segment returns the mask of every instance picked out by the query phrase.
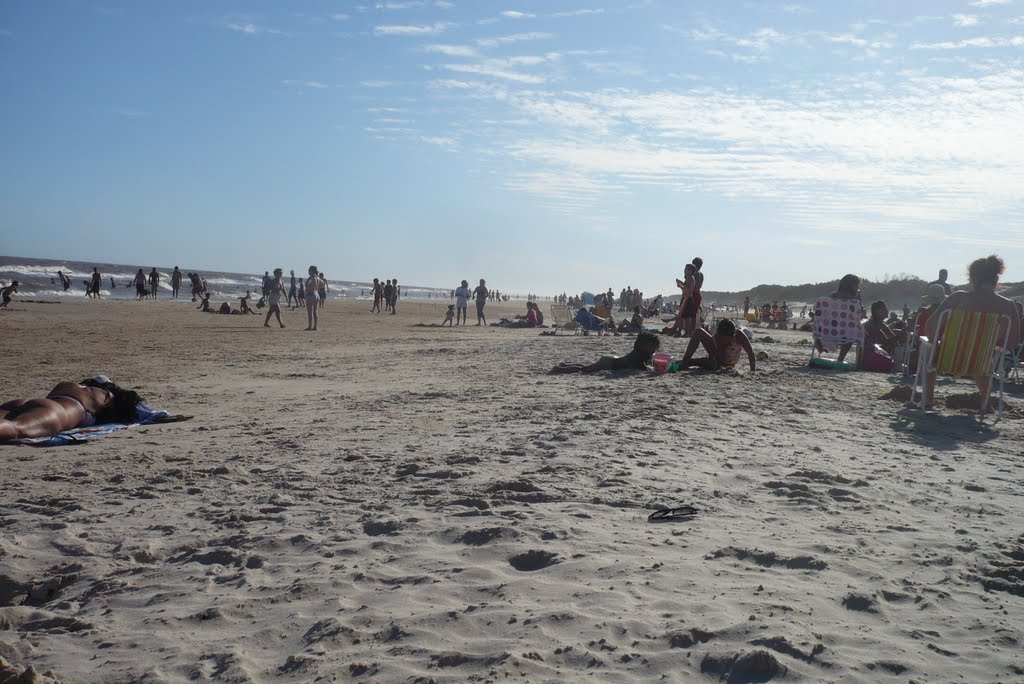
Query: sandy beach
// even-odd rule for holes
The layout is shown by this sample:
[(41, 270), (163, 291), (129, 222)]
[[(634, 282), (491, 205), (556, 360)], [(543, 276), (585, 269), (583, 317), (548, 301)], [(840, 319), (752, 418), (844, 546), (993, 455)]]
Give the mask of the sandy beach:
[[(303, 332), (305, 313), (285, 311), (286, 330), (262, 328), (262, 317), (203, 315), (186, 301), (26, 303), (16, 300), (0, 316), (4, 345), (2, 399), (42, 396), (56, 383), (102, 373), (139, 392), (151, 406), (196, 416), (189, 422), (136, 428), (80, 445), (57, 448), (0, 447), (0, 650), (2, 683), (32, 667), (24, 681), (99, 682), (650, 682), (655, 681), (1024, 682), (1024, 384), (1007, 386), (1007, 410), (997, 424), (956, 408), (970, 383), (940, 381), (940, 411), (927, 415), (881, 397), (896, 384), (896, 376), (809, 369), (810, 333), (757, 329), (754, 348), (770, 355), (754, 373), (544, 375), (557, 361), (588, 361), (632, 348), (629, 336), (540, 336), (536, 330), (418, 327), (441, 322), (446, 302), (400, 302), (398, 316), (371, 315), (369, 302), (330, 301), (316, 333)], [(694, 506), (698, 515), (670, 522), (647, 522), (653, 509)], [(487, 307), (490, 320), (523, 311), (522, 303)], [(663, 350), (681, 356), (686, 340), (665, 338)]]

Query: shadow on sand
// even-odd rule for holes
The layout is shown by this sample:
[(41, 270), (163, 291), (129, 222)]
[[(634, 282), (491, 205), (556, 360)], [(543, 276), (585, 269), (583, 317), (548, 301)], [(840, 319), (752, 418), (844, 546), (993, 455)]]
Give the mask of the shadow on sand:
[(963, 443), (978, 444), (987, 442), (1000, 436), (1000, 432), (991, 425), (981, 422), (976, 415), (953, 415), (928, 413), (909, 406), (900, 410), (890, 425), (894, 432), (904, 435), (913, 442), (935, 450), (948, 451), (958, 449)]

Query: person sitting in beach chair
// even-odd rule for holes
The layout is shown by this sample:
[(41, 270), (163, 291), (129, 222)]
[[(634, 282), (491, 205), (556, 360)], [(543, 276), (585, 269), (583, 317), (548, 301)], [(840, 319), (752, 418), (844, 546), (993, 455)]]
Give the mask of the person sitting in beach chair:
[[(927, 409), (934, 406), (935, 379), (939, 372), (960, 377), (973, 377), (979, 391), (980, 408), (983, 412), (988, 410), (994, 366), (1001, 366), (1003, 351), (1015, 349), (1021, 339), (1021, 320), (1015, 302), (996, 293), (995, 288), (1005, 268), (1004, 261), (995, 255), (973, 261), (968, 268), (969, 290), (955, 292), (947, 297), (929, 318), (925, 330), (917, 372), (914, 383), (914, 394), (920, 389), (923, 395), (919, 406)], [(999, 411), (1002, 405), (1002, 379), (1000, 375)], [(917, 404), (912, 393), (911, 402)]]
[(60, 382), (43, 398), (19, 399), (0, 404), (0, 440), (51, 437), (65, 431), (105, 423), (117, 423), (132, 422), (136, 420), (136, 407), (142, 400), (135, 391), (122, 389), (103, 376), (78, 382)]
[(651, 364), (653, 355), (657, 352), (660, 346), (660, 338), (656, 335), (650, 333), (640, 332), (634, 342), (633, 350), (626, 355), (621, 357), (603, 356), (595, 363), (589, 365), (574, 363), (561, 363), (550, 370), (548, 374), (587, 373), (591, 373), (608, 370), (612, 371), (632, 369), (641, 370), (647, 369)]
[[(697, 329), (689, 343), (680, 365), (681, 368), (699, 367), (706, 370), (715, 371), (723, 369), (733, 369), (745, 351), (748, 358), (750, 370), (756, 371), (756, 359), (747, 335), (737, 329), (735, 324), (730, 318), (723, 318), (717, 324), (714, 336), (702, 329)], [(692, 358), (698, 347), (703, 346), (707, 354), (706, 358)]]
[(897, 348), (905, 342), (905, 336), (896, 333), (890, 328), (885, 319), (889, 312), (884, 301), (879, 300), (872, 303), (870, 319), (863, 323), (864, 337), (864, 348), (861, 355), (860, 370), (880, 372), (892, 372), (894, 365), (893, 358)]
[(582, 306), (577, 312), (575, 316), (576, 320), (584, 331), (602, 331), (608, 329), (608, 320), (600, 317)]

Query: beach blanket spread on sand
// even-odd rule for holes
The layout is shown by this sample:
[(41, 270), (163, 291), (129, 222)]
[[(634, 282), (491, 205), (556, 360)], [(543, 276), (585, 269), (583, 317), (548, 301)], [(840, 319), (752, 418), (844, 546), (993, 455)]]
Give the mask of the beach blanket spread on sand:
[(192, 416), (172, 415), (165, 411), (153, 409), (141, 403), (136, 406), (137, 421), (132, 423), (113, 423), (101, 424), (85, 428), (78, 428), (60, 433), (51, 437), (27, 438), (12, 440), (0, 441), (0, 444), (39, 446), (61, 446), (80, 443), (133, 427), (141, 425), (182, 421), (192, 418)]

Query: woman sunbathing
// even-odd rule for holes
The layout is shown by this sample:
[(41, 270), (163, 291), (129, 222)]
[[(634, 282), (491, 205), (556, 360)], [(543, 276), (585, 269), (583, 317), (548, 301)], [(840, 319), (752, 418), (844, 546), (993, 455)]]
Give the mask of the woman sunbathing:
[(585, 373), (592, 373), (607, 370), (646, 369), (651, 363), (653, 355), (658, 351), (660, 344), (660, 338), (655, 335), (643, 332), (638, 334), (632, 351), (625, 356), (621, 357), (603, 356), (595, 363), (587, 365), (575, 363), (561, 363), (550, 370), (548, 374)]
[(24, 399), (12, 400), (0, 405), (0, 440), (54, 436), (68, 430), (104, 423), (133, 422), (136, 418), (136, 406), (142, 401), (135, 391), (123, 389), (101, 376), (94, 379), (85, 379), (81, 383), (59, 382), (45, 398)]

